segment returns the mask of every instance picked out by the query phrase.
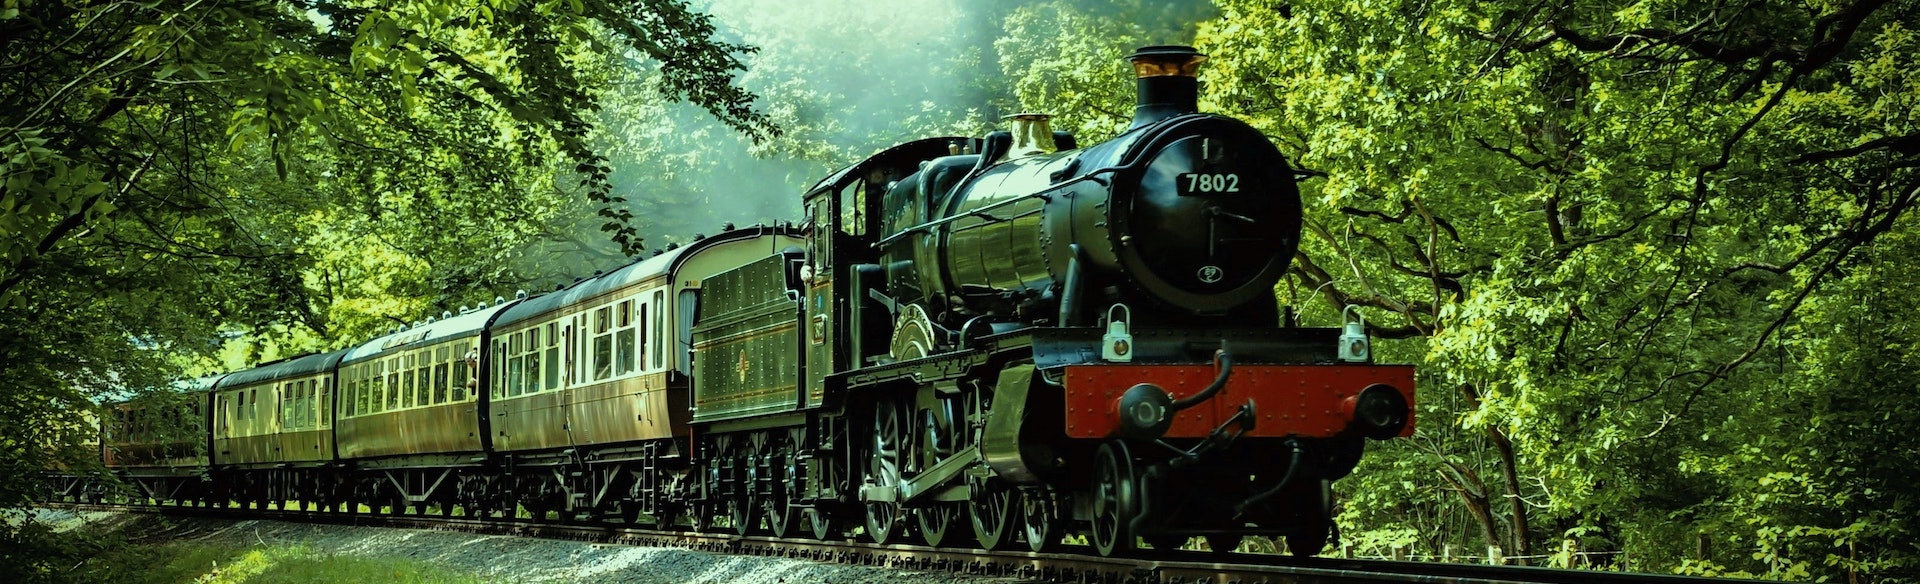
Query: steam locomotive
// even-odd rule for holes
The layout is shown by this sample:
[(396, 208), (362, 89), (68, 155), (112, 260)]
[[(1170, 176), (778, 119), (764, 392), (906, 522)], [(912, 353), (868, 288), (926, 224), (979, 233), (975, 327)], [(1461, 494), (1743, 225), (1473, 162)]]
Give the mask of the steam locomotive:
[[(1300, 328), (1278, 309), (1272, 292), (1300, 243), (1301, 207), (1293, 169), (1270, 142), (1240, 120), (1196, 112), (1200, 53), (1189, 47), (1157, 46), (1130, 55), (1140, 97), (1130, 129), (1114, 139), (1082, 148), (1039, 115), (1015, 115), (1010, 131), (900, 143), (832, 174), (805, 192), (803, 225), (733, 229), (549, 294), (497, 300), (338, 352), (306, 356), (204, 380), (174, 406), (119, 405), (102, 425), (105, 460), (136, 499), (206, 505), (299, 505), (333, 512), (426, 512), (611, 520), (673, 528), (955, 546), (1052, 548), (1070, 533), (1083, 535), (1102, 556), (1183, 545), (1196, 536), (1225, 551), (1249, 535), (1283, 537), (1294, 554), (1320, 552), (1332, 532), (1332, 482), (1352, 472), (1366, 443), (1413, 433), (1414, 368), (1372, 363), (1364, 327)], [(63, 485), (67, 496), (99, 495), (98, 488), (74, 477)]]

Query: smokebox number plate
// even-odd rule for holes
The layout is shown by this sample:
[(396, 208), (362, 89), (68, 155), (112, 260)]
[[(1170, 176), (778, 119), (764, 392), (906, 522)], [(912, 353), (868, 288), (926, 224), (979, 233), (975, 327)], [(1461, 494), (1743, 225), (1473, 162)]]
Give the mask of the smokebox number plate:
[(1177, 194), (1183, 196), (1240, 192), (1241, 177), (1236, 173), (1183, 173), (1176, 176), (1176, 186)]

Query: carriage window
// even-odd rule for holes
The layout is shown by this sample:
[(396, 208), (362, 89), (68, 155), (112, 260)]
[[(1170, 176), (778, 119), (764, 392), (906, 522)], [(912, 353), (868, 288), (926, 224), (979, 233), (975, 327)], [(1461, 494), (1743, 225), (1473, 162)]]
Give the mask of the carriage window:
[(652, 361), (655, 367), (665, 368), (666, 364), (664, 349), (670, 342), (665, 333), (666, 314), (668, 314), (665, 302), (665, 291), (655, 291), (653, 305), (659, 308), (653, 323), (653, 346)]
[(501, 338), (495, 352), (495, 358), (491, 366), (494, 375), (492, 383), (495, 397), (507, 397), (510, 393), (510, 388), (508, 384), (507, 365), (510, 352), (512, 335), (509, 334)]
[(449, 376), (450, 370), (449, 354), (451, 349), (447, 347), (440, 347), (435, 353), (434, 378), (434, 389), (433, 404), (447, 403), (449, 395)]
[(384, 410), (398, 409), (400, 403), (399, 399), (402, 391), (402, 385), (400, 381), (400, 376), (402, 372), (402, 363), (398, 356), (385, 361), (386, 383)]
[(364, 366), (355, 366), (353, 377), (348, 386), (348, 398), (345, 402), (347, 416), (358, 416), (364, 411), (367, 392), (367, 384), (365, 380)]
[(616, 375), (625, 375), (631, 373), (635, 368), (636, 353), (635, 342), (635, 333), (632, 318), (634, 301), (628, 300), (620, 303), (616, 312), (618, 329), (615, 333), (616, 355)]
[(594, 311), (593, 324), (594, 330), (592, 359), (593, 373), (592, 377), (594, 381), (604, 380), (612, 374), (613, 340), (613, 335), (609, 333), (611, 326), (611, 308), (604, 307)]
[(456, 357), (453, 364), (452, 387), (452, 400), (458, 402), (468, 400), (468, 382), (474, 375), (469, 369), (469, 365), (467, 360), (468, 346), (463, 342), (455, 346)]
[[(647, 349), (649, 340), (648, 331), (651, 304), (641, 304), (640, 309), (640, 315), (637, 328), (639, 339), (638, 343), (639, 361), (639, 368), (643, 370), (647, 368)], [(652, 361), (654, 367), (659, 367), (658, 358), (656, 356)], [(658, 295), (656, 295), (656, 302), (658, 302)]]
[(432, 396), (431, 369), (429, 361), (430, 353), (423, 351), (417, 357), (417, 367), (414, 374), (416, 378), (416, 384), (415, 405), (420, 406), (428, 405)]
[(527, 394), (542, 391), (541, 358), (541, 349), (544, 345), (543, 340), (543, 327), (536, 327), (528, 331), (528, 339), (525, 358)]
[(411, 353), (402, 356), (399, 370), (400, 384), (402, 388), (398, 408), (407, 408), (414, 405), (416, 394), (416, 387), (413, 372), (416, 359)]
[(547, 335), (547, 345), (544, 352), (545, 356), (545, 371), (544, 388), (548, 390), (554, 390), (560, 388), (560, 337), (557, 333), (558, 329), (558, 323), (550, 323), (546, 325)]
[(523, 376), (524, 370), (522, 354), (524, 352), (525, 338), (524, 333), (515, 333), (510, 336), (505, 368), (507, 375), (506, 387), (509, 397), (523, 394)]

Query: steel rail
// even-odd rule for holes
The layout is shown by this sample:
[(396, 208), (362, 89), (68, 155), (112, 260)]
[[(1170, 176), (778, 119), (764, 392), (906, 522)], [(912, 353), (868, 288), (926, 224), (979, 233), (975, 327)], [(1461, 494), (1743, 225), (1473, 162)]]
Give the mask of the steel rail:
[(878, 544), (850, 539), (827, 541), (808, 539), (647, 529), (607, 523), (564, 523), (536, 520), (258, 509), (47, 502), (39, 505), (47, 508), (196, 517), (232, 520), (273, 520), (304, 523), (429, 530), (639, 546), (677, 548), (725, 554), (810, 560), (832, 563), (1048, 582), (1092, 584), (1388, 584), (1719, 584), (1755, 581), (1638, 573), (1471, 564), (1318, 558), (1179, 550), (1159, 552), (1147, 549), (1137, 557), (1105, 558), (1079, 552), (1043, 553)]

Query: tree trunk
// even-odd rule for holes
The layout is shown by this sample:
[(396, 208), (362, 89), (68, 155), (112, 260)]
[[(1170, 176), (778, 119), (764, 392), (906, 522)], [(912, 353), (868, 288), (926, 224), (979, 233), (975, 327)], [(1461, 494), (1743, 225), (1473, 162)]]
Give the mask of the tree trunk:
[(1519, 563), (1526, 563), (1524, 557), (1531, 555), (1531, 546), (1529, 540), (1526, 504), (1520, 494), (1520, 486), (1515, 454), (1511, 442), (1503, 431), (1496, 427), (1488, 427), (1488, 433), (1501, 459), (1501, 465), (1510, 512), (1509, 524), (1511, 541), (1507, 547), (1511, 555), (1521, 557)]
[[(1524, 556), (1531, 555), (1526, 505), (1520, 495), (1520, 482), (1516, 456), (1511, 440), (1499, 426), (1487, 426), (1486, 431), (1493, 444), (1500, 459), (1506, 498), (1509, 503), (1508, 533), (1507, 544), (1502, 546), (1510, 556), (1523, 557), (1520, 562), (1525, 563)], [(1478, 409), (1482, 404), (1477, 388), (1472, 384), (1462, 384), (1459, 389), (1471, 407)], [(1482, 513), (1490, 516), (1482, 520), (1483, 529), (1489, 532), (1495, 530), (1484, 497), (1477, 508), (1470, 500), (1469, 505), (1478, 518)], [(1500, 539), (1490, 534), (1488, 540), (1489, 545), (1499, 545)]]

